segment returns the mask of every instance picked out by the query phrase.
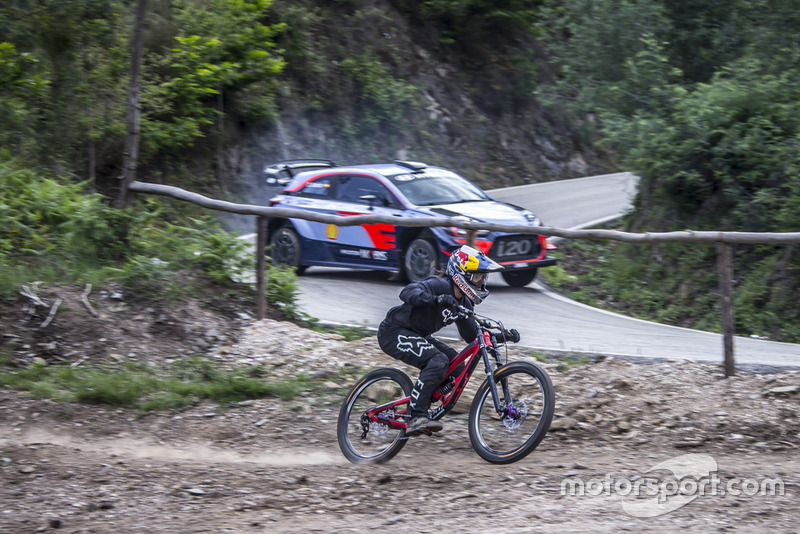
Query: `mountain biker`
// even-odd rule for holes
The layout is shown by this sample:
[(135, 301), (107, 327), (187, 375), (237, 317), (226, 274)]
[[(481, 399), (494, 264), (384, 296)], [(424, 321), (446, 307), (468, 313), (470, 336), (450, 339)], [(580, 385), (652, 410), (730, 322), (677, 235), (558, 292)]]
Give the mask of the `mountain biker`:
[(436, 432), (442, 430), (443, 424), (439, 421), (429, 419), (428, 413), (434, 388), (443, 378), (450, 363), (458, 354), (455, 349), (436, 339), (431, 335), (444, 327), (455, 322), (461, 336), (468, 344), (477, 338), (479, 331), (477, 325), (473, 319), (458, 316), (456, 310), (458, 304), (470, 310), (488, 296), (486, 281), (489, 272), (503, 270), (501, 266), (476, 249), (465, 245), (450, 256), (445, 272), (410, 284), (403, 289), (399, 296), (404, 303), (389, 310), (379, 327), (377, 335), (381, 349), (394, 358), (420, 369), (419, 376), (412, 390), (406, 434), (412, 436), (424, 432)]

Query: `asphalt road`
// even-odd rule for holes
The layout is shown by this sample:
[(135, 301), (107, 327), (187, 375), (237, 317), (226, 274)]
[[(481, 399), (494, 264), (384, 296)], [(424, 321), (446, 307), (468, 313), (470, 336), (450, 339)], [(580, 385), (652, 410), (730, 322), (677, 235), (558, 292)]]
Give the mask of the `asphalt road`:
[[(721, 362), (723, 357), (722, 337), (718, 334), (651, 323), (592, 308), (570, 300), (535, 282), (524, 288), (510, 288), (499, 276), (489, 282), (491, 295), (476, 311), (504, 322), (507, 328), (516, 328), (522, 335), (521, 344), (539, 350), (596, 353), (628, 357), (680, 359)], [(589, 227), (614, 218), (629, 208), (636, 188), (636, 178), (629, 173), (616, 174), (529, 185), (490, 191), (491, 196), (531, 209), (549, 226), (561, 228)], [(325, 322), (376, 327), (389, 308), (399, 303), (398, 295), (403, 286), (386, 273), (312, 267), (300, 278), (301, 292), (299, 306), (302, 311)], [(800, 345), (736, 337), (734, 344), (736, 365), (800, 366)], [(453, 327), (442, 331), (442, 337), (458, 337)]]

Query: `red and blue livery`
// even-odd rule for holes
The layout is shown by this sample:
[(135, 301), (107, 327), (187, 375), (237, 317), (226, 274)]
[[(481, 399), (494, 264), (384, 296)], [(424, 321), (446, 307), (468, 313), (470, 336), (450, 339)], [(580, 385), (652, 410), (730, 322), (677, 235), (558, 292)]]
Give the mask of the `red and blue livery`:
[[(264, 168), (267, 182), (284, 184), (283, 192), (270, 200), (270, 205), (344, 216), (375, 214), (402, 218), (425, 217), (460, 218), (465, 220), (516, 225), (542, 226), (540, 220), (528, 210), (496, 200), (466, 179), (447, 169), (415, 162), (400, 161), (384, 164), (338, 166), (328, 160), (293, 160), (275, 163)], [(272, 219), (269, 223), (272, 261), (296, 268), (300, 274), (309, 266), (325, 266), (397, 271), (412, 282), (429, 276), (439, 267), (445, 265), (450, 254), (466, 242), (466, 230), (438, 227), (425, 228), (378, 224), (343, 227), (298, 219)], [(548, 248), (553, 248), (544, 236), (478, 231), (473, 245), (504, 267), (501, 275), (509, 285), (520, 287), (534, 281), (538, 268), (556, 264), (556, 259), (547, 255)]]

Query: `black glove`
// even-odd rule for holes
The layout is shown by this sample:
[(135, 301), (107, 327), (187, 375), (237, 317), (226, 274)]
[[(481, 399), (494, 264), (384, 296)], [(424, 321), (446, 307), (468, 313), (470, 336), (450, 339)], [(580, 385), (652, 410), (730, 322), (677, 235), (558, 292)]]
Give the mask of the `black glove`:
[(512, 329), (508, 331), (504, 331), (504, 333), (506, 340), (514, 343), (518, 343), (521, 340), (519, 332), (515, 329), (512, 328)]
[(438, 295), (436, 300), (437, 304), (442, 305), (448, 308), (452, 309), (456, 309), (458, 305), (458, 302), (453, 295), (442, 294), (444, 295)]

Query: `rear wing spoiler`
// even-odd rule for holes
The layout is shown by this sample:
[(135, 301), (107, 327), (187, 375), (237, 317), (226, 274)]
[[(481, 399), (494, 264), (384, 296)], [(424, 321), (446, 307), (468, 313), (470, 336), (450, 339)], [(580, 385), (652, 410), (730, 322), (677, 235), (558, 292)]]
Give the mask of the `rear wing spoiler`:
[(336, 165), (333, 161), (318, 159), (306, 159), (302, 160), (289, 160), (273, 163), (264, 167), (265, 180), (267, 184), (274, 185), (286, 185), (298, 172), (318, 168), (335, 167)]

